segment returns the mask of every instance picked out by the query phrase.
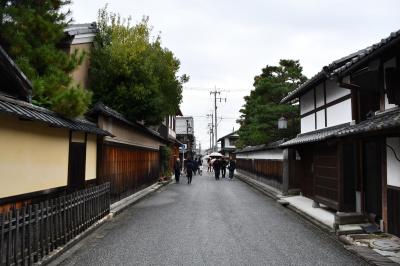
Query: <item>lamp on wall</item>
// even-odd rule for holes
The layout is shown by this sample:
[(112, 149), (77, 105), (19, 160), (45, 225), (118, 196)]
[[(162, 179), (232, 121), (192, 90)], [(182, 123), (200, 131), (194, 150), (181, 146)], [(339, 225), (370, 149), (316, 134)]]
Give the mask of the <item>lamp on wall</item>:
[(278, 121), (278, 129), (287, 129), (288, 123), (287, 119), (283, 116), (279, 118)]

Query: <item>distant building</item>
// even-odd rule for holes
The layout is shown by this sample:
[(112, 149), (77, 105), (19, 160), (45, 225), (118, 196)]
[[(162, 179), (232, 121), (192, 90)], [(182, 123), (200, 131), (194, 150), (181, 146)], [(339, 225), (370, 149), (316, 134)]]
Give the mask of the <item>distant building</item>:
[(222, 154), (226, 156), (231, 157), (236, 148), (236, 141), (238, 140), (239, 136), (237, 132), (238, 131), (235, 131), (220, 138), (219, 138), (217, 142), (221, 142), (221, 149), (218, 151)]
[[(178, 141), (185, 145), (186, 149), (184, 150), (185, 154), (185, 157), (190, 156), (188, 157), (193, 157), (195, 152), (196, 146), (195, 147), (194, 126), (194, 121), (193, 117), (189, 116), (183, 116), (181, 117), (176, 117), (176, 132)], [(182, 149), (181, 154), (183, 151)]]

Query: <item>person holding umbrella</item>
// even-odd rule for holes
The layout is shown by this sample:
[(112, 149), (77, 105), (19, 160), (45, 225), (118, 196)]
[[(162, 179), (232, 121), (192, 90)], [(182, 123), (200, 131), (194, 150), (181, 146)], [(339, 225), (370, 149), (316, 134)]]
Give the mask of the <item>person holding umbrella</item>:
[(212, 165), (214, 170), (215, 176), (215, 180), (219, 180), (221, 165), (220, 159), (219, 158), (215, 158), (217, 159), (214, 159)]

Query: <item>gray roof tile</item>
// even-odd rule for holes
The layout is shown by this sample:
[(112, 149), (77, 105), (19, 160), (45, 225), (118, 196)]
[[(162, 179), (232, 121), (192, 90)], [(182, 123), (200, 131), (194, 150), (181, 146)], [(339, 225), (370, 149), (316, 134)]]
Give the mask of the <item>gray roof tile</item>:
[(395, 109), (386, 111), (386, 112), (379, 113), (376, 115), (355, 125), (349, 126), (337, 132), (336, 136), (340, 137), (364, 133), (378, 131), (386, 129), (392, 129), (390, 128), (400, 127), (400, 108)]
[(330, 138), (335, 137), (336, 133), (343, 129), (344, 128), (349, 126), (349, 123), (339, 125), (335, 126), (314, 131), (305, 133), (304, 134), (300, 134), (295, 138), (285, 142), (279, 146), (283, 147), (303, 144), (321, 141)]
[(67, 128), (73, 130), (86, 132), (99, 135), (106, 135), (110, 136), (112, 135), (108, 132), (98, 128), (95, 124), (83, 119), (71, 119), (65, 118), (56, 113), (45, 108), (40, 107), (27, 102), (15, 99), (9, 97), (4, 95), (0, 95), (0, 113), (4, 113), (17, 116), (18, 117), (30, 120), (39, 121), (56, 127), (60, 127)]

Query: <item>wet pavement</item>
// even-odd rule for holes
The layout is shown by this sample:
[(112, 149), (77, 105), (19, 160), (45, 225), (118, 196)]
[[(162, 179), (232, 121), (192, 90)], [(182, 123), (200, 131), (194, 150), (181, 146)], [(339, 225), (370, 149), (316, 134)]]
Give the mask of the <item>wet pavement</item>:
[(351, 254), (333, 237), (320, 230), (271, 199), (238, 180), (222, 179), (216, 182), (211, 174), (205, 173), (201, 176), (194, 176), (192, 184), (188, 185), (183, 177), (180, 184), (170, 184), (137, 204), (129, 208), (110, 222), (106, 223), (92, 234), (59, 258), (52, 264), (71, 265), (269, 265), (364, 265), (365, 263)]

